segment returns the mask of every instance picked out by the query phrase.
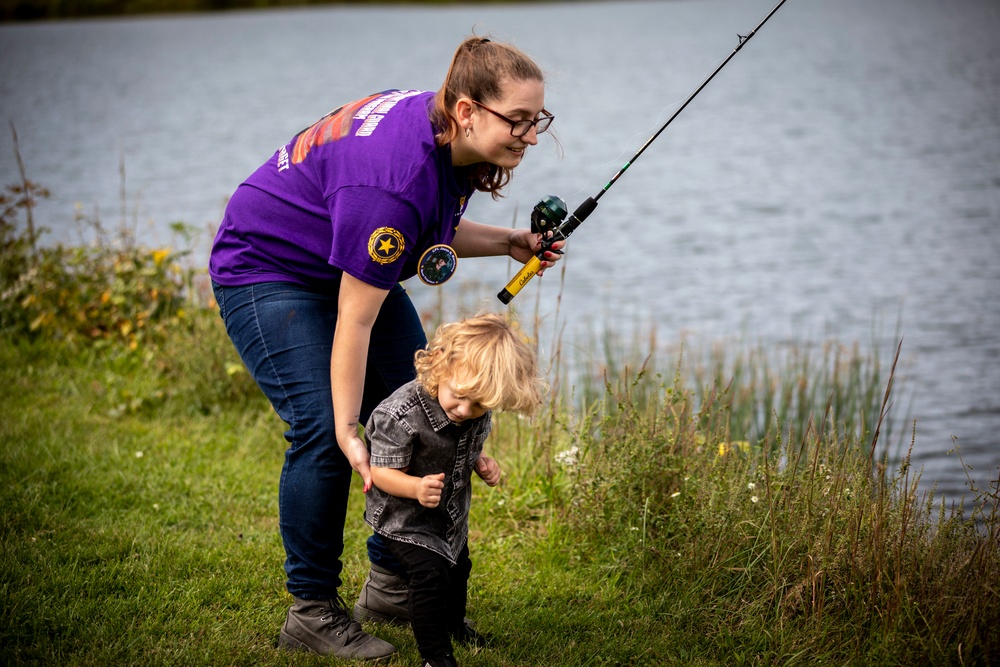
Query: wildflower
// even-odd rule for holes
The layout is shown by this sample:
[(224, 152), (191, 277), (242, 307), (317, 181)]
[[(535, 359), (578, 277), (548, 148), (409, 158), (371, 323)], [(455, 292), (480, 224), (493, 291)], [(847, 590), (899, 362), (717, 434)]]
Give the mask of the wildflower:
[(745, 455), (750, 453), (750, 446), (748, 441), (738, 441), (731, 443), (721, 442), (718, 446), (718, 456), (721, 457), (735, 451), (740, 452)]
[(675, 498), (681, 494), (681, 492), (679, 491), (675, 491), (677, 492), (672, 493), (670, 497), (671, 498)]
[(145, 454), (141, 451), (136, 451), (134, 455), (135, 455), (136, 458), (142, 458), (144, 455)]
[(564, 467), (575, 467), (578, 463), (580, 449), (576, 446), (574, 446), (569, 449), (555, 455), (555, 461)]
[(755, 495), (751, 497), (751, 502), (753, 503), (757, 503), (759, 499), (758, 496)]
[(170, 249), (161, 249), (157, 250), (153, 250), (152, 257), (156, 266), (160, 266), (164, 261), (170, 254)]
[(756, 486), (754, 482), (750, 481), (747, 485), (748, 490), (754, 490)]

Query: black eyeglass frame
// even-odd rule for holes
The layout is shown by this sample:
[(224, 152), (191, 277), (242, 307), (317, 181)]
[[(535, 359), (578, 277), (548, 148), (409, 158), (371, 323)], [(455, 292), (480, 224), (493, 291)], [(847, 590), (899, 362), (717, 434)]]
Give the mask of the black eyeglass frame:
[[(547, 131), (555, 117), (555, 116), (543, 108), (541, 113), (546, 115), (534, 120), (523, 120), (515, 121), (479, 102), (472, 99), (473, 103), (508, 123), (511, 127), (510, 132), (511, 136), (518, 138), (525, 136), (534, 126), (537, 134), (541, 134)], [(524, 131), (516, 135), (515, 131), (518, 126), (524, 127)]]

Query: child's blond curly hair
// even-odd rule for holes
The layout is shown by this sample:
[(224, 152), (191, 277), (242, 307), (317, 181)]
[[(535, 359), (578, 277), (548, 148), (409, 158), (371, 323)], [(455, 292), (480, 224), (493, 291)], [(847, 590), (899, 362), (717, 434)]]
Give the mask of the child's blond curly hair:
[(426, 349), (417, 352), (415, 358), (417, 381), (436, 399), (440, 383), (453, 382), (453, 389), (462, 396), (474, 399), (489, 410), (511, 411), (530, 416), (541, 402), (544, 385), (539, 375), (536, 355), (515, 322), (495, 313), (488, 313), (440, 326)]

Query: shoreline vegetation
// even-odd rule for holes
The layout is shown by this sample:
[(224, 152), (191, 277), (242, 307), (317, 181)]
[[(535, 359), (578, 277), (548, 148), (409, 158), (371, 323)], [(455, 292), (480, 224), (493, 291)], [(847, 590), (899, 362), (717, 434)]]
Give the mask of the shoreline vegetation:
[[(439, 5), (443, 6), (460, 4), (473, 5), (517, 4), (528, 0), (172, 0), (168, 2), (161, 0), (63, 0), (54, 2), (50, 0), (0, 0), (0, 23), (91, 18), (127, 17), (277, 8), (288, 8), (342, 5)], [(560, 0), (545, 0), (551, 2)]]
[[(472, 511), (470, 616), (496, 640), (488, 648), (457, 652), (461, 664), (488, 667), (519, 665), (987, 665), (1000, 663), (1000, 524), (997, 481), (956, 503), (917, 489), (921, 471), (912, 468), (907, 447), (917, 433), (895, 414), (894, 359), (835, 341), (775, 355), (764, 349), (664, 344), (654, 336), (626, 342), (610, 331), (583, 347), (555, 343), (542, 359), (551, 389), (544, 411), (532, 421), (499, 414), (488, 446), (506, 472), (499, 488), (477, 487)], [(42, 245), (45, 232), (31, 211), (47, 191), (27, 178), (21, 164), (22, 181), (0, 192), (0, 440), (0, 663), (23, 665), (321, 665), (329, 660), (278, 651), (276, 637), (288, 604), (277, 525), (277, 481), (284, 453), (283, 428), (235, 354), (214, 308), (203, 269), (185, 265), (195, 235), (183, 225), (175, 225), (177, 247), (143, 248), (125, 228), (109, 233), (98, 220), (77, 217), (94, 242), (81, 246)], [(357, 477), (347, 524), (343, 597), (351, 602), (365, 575), (363, 497)], [(366, 627), (400, 648), (389, 667), (416, 664), (419, 656), (408, 628)], [(537, 342), (552, 324), (522, 317), (522, 329)], [(460, 312), (424, 312), (428, 329)]]

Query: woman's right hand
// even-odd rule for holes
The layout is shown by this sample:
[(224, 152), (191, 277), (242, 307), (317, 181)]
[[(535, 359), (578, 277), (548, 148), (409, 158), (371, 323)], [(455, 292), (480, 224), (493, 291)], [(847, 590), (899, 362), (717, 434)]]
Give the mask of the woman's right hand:
[(359, 436), (355, 436), (339, 446), (344, 453), (354, 470), (362, 477), (363, 483), (363, 492), (367, 493), (372, 486), (372, 478), (370, 466), (370, 453), (366, 446)]
[(371, 489), (370, 455), (358, 432), (369, 344), (372, 327), (388, 291), (371, 286), (345, 273), (341, 280), (338, 308), (338, 315), (331, 356), (331, 384), (338, 444), (352, 466), (362, 477), (365, 494)]

